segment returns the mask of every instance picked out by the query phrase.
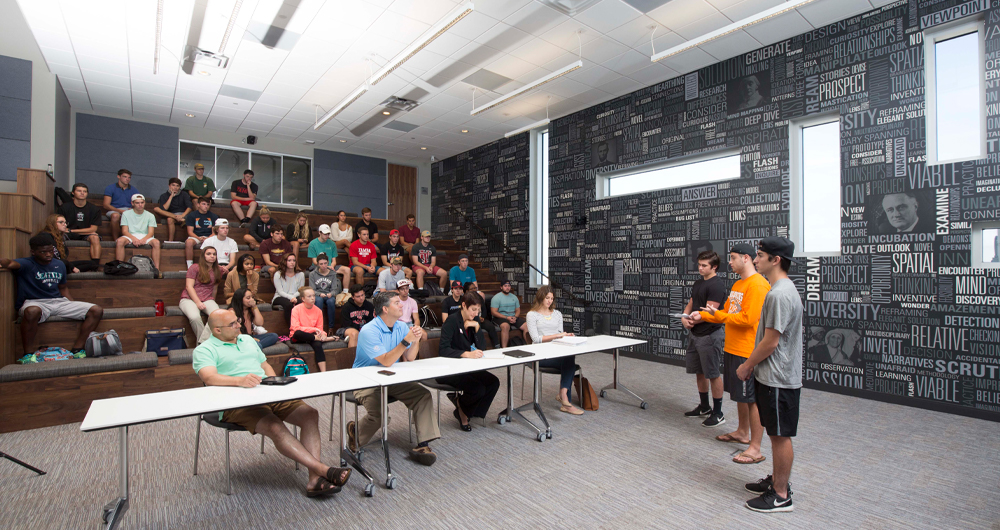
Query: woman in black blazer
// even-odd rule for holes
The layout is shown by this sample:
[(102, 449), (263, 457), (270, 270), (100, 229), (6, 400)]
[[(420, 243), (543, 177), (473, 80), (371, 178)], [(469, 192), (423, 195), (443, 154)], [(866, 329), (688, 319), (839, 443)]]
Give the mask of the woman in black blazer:
[[(482, 357), (482, 347), (485, 343), (483, 333), (475, 319), (479, 314), (481, 307), (481, 298), (473, 293), (465, 293), (461, 299), (461, 310), (451, 314), (442, 326), (439, 347), (439, 356), (444, 357), (477, 359)], [(461, 397), (449, 393), (449, 397), (456, 406), (455, 416), (463, 431), (471, 431), (470, 417), (485, 418), (500, 385), (499, 379), (487, 371), (481, 371), (436, 378), (437, 382), (455, 387), (462, 391)]]

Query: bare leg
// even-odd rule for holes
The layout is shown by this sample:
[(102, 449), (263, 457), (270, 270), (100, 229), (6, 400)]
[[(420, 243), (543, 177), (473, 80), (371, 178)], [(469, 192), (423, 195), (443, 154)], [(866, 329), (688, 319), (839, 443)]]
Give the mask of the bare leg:
[(345, 334), (348, 339), (348, 347), (352, 348), (356, 347), (358, 338), (358, 331), (352, 328), (348, 328), (345, 330)]
[(345, 266), (340, 266), (338, 271), (342, 278), (342, 283), (343, 289), (348, 290), (351, 284), (351, 278), (350, 269)]
[(738, 429), (728, 434), (735, 439), (743, 440), (748, 439), (750, 434), (750, 417), (749, 404), (745, 403), (737, 403), (738, 415)]
[(110, 221), (111, 228), (113, 236), (116, 239), (121, 236), (121, 231), (120, 224), (121, 214), (116, 212), (111, 214)]
[(116, 239), (115, 259), (119, 261), (124, 261), (124, 251), (125, 245), (129, 242), (127, 238), (120, 237)]
[(748, 449), (744, 452), (755, 457), (761, 456), (761, 446), (764, 430), (760, 422), (758, 409), (756, 403), (748, 404), (750, 437), (751, 440)]
[(320, 362), (317, 362), (317, 365), (320, 372), (325, 372), (326, 370), (326, 362), (324, 361)]
[(176, 228), (176, 220), (172, 217), (167, 217), (168, 235), (168, 241), (173, 241), (175, 236)]
[(703, 374), (699, 373), (696, 376), (696, 382), (699, 393), (707, 393), (709, 390), (709, 381), (705, 378)]
[(439, 280), (439, 284), (442, 290), (447, 290), (448, 280), (448, 273), (443, 270), (438, 271)]
[(424, 278), (425, 270), (418, 268), (416, 271), (416, 285), (418, 289), (423, 289), (424, 285)]
[(38, 307), (32, 306), (25, 309), (22, 316), (20, 328), (21, 328), (21, 336), (23, 351), (24, 354), (29, 354), (35, 351), (34, 340), (42, 313)]
[[(237, 220), (240, 221), (247, 217), (243, 213), (240, 203), (236, 202), (231, 202), (231, 207), (237, 217)], [(251, 208), (252, 210), (252, 205)]]
[(189, 238), (185, 240), (185, 260), (193, 260), (193, 253), (194, 247), (196, 240)]
[(791, 437), (769, 436), (772, 444), (773, 484), (774, 489), (777, 494), (784, 498), (788, 497), (787, 488), (794, 457), (792, 441)]
[(85, 342), (90, 333), (96, 330), (96, 328), (100, 322), (103, 315), (103, 308), (95, 305), (89, 309), (85, 319), (81, 325), (79, 333), (76, 340), (72, 346), (72, 350), (77, 350), (84, 347)]
[(259, 244), (253, 236), (247, 233), (244, 237), (244, 241), (247, 243), (251, 250), (257, 250)]
[[(715, 399), (719, 399), (723, 398), (724, 389), (722, 376), (705, 381), (710, 382), (712, 397)], [(708, 391), (708, 386), (706, 386), (704, 391)]]
[(252, 219), (258, 205), (259, 204), (255, 201), (250, 203), (247, 214), (246, 213), (246, 218), (250, 218)]
[(357, 266), (353, 268), (354, 273), (355, 283), (360, 284), (358, 285), (363, 285), (364, 281), (364, 269)]
[[(271, 414), (261, 419), (257, 424), (256, 428), (257, 432), (271, 439), (279, 453), (306, 467), (309, 471), (309, 487), (315, 486), (320, 476), (325, 476), (330, 466), (323, 464), (319, 459), (320, 454), (318, 440), (312, 451), (296, 438), (278, 417)], [(289, 422), (302, 428), (303, 440), (308, 436), (307, 430), (311, 424), (314, 434), (318, 439), (318, 414), (312, 407), (301, 406), (288, 416)]]
[(500, 325), (501, 335), (501, 348), (506, 348), (508, 344), (510, 331), (510, 324), (506, 322), (502, 322)]
[(101, 254), (100, 237), (96, 234), (90, 234), (87, 238), (90, 244), (90, 255), (92, 260), (97, 260), (100, 258)]
[(152, 258), (155, 269), (160, 269), (160, 262), (161, 246), (160, 241), (154, 238), (148, 241), (152, 248)]

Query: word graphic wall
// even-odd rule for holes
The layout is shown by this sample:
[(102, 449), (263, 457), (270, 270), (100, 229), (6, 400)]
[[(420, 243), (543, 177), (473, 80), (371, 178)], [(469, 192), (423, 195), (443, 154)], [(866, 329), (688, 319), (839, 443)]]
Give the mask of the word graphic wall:
[[(550, 276), (583, 302), (561, 293), (562, 310), (572, 331), (616, 334), (648, 340), (631, 355), (680, 365), (684, 359), (687, 333), (669, 314), (683, 310), (697, 275), (696, 255), (711, 248), (723, 256), (720, 274), (730, 286), (737, 278), (726, 269), (727, 252), (737, 241), (755, 245), (762, 237), (788, 235), (790, 205), (789, 122), (813, 115), (840, 116), (842, 253), (836, 257), (801, 258), (789, 273), (802, 295), (805, 315), (803, 376), (807, 387), (1000, 421), (1000, 270), (972, 262), (972, 223), (1000, 222), (1000, 3), (996, 0), (902, 0), (554, 120), (549, 126)], [(527, 269), (449, 209), (458, 207), (527, 257), (530, 146), (527, 133), (472, 150), (434, 165), (434, 222), (441, 236), (464, 242), (501, 276), (527, 284)], [(985, 20), (987, 153), (984, 159), (941, 165), (926, 165), (925, 95), (923, 30), (966, 16)], [(740, 179), (595, 200), (598, 174), (712, 151), (739, 153)]]

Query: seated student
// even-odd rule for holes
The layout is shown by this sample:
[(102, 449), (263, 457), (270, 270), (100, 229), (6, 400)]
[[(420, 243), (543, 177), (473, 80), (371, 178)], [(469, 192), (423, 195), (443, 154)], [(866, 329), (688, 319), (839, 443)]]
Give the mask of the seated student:
[(483, 316), (483, 310), (486, 308), (484, 295), (476, 289), (476, 285), (471, 282), (466, 282), (463, 286), (463, 290), (466, 294), (470, 293), (475, 295), (479, 299), (481, 308), (480, 312), (474, 319), (488, 335), (493, 346), (495, 349), (500, 343), (500, 338), (498, 332), (498, 325), (492, 320)]
[[(242, 227), (248, 227), (252, 220), (254, 212), (258, 206), (256, 200), (258, 189), (258, 185), (252, 182), (255, 173), (252, 170), (248, 169), (244, 171), (242, 180), (234, 180), (231, 185), (230, 194), (231, 199), (230, 204), (233, 210), (240, 222)], [(242, 208), (247, 207), (246, 214)]]
[(331, 238), (335, 243), (338, 248), (346, 250), (354, 240), (354, 234), (353, 227), (346, 222), (346, 212), (340, 209), (337, 214), (338, 216), (338, 222), (331, 226)]
[(211, 204), (215, 204), (212, 196), (216, 189), (213, 179), (204, 176), (204, 165), (197, 162), (194, 166), (195, 174), (188, 177), (185, 183), (184, 189), (193, 201), (201, 197), (208, 198)]
[(413, 245), (410, 252), (411, 260), (411, 264), (416, 275), (416, 284), (418, 288), (424, 289), (424, 275), (434, 276), (438, 277), (440, 288), (444, 291), (448, 283), (448, 272), (441, 268), (436, 266), (436, 248), (430, 244), (431, 239), (431, 235), (430, 231), (425, 230), (421, 232), (421, 238), (419, 242)]
[(188, 236), (185, 242), (185, 255), (187, 266), (190, 267), (193, 263), (193, 251), (196, 246), (200, 247), (207, 239), (213, 235), (213, 228), (219, 216), (209, 210), (210, 205), (208, 197), (200, 197), (195, 200), (197, 209), (187, 215), (185, 220)]
[(378, 277), (377, 285), (374, 294), (384, 290), (394, 290), (400, 280), (406, 279), (402, 265), (402, 258), (397, 255), (392, 261), (388, 268), (382, 269)]
[(364, 274), (374, 275), (376, 271), (376, 263), (378, 251), (377, 247), (368, 240), (368, 230), (364, 227), (360, 227), (357, 231), (359, 239), (351, 243), (349, 250), (349, 255), (352, 266), (351, 268), (354, 275), (354, 283), (360, 285), (364, 285)]
[(251, 250), (257, 250), (260, 244), (271, 237), (271, 231), (278, 225), (271, 217), (271, 211), (266, 207), (262, 207), (259, 213), (259, 217), (253, 220), (250, 226), (248, 234), (244, 235), (244, 240), (249, 246)]
[(378, 236), (378, 227), (375, 223), (371, 221), (372, 213), (371, 209), (365, 206), (362, 210), (362, 219), (354, 227), (355, 240), (360, 239), (359, 229), (363, 227), (368, 229), (368, 239), (373, 242), (377, 243), (379, 239)]
[(412, 270), (402, 265), (402, 258), (407, 255), (407, 252), (399, 241), (399, 231), (394, 229), (390, 233), (388, 241), (380, 248), (379, 253), (380, 266), (376, 272), (376, 276), (380, 275), (382, 271), (387, 270), (390, 266), (393, 259), (400, 257), (403, 274), (408, 279), (412, 279)]
[(421, 230), (416, 226), (415, 215), (413, 214), (408, 214), (406, 218), (406, 224), (398, 228), (401, 238), (401, 243), (404, 248), (407, 255), (410, 254), (413, 245), (420, 241)]
[(222, 279), (222, 272), (217, 263), (217, 255), (214, 248), (209, 248), (202, 252), (198, 263), (190, 266), (187, 271), (185, 288), (182, 292), (179, 307), (191, 324), (196, 340), (199, 344), (207, 340), (210, 335), (210, 330), (205, 327), (201, 319), (201, 312), (207, 316), (220, 308), (215, 301), (217, 287)]
[[(318, 227), (318, 237), (309, 242), (307, 256), (313, 259), (315, 264), (315, 259), (321, 254), (326, 254), (330, 267), (336, 274), (340, 274), (343, 280), (343, 292), (347, 294), (350, 284), (350, 268), (346, 266), (336, 264), (336, 259), (338, 255), (337, 244), (330, 238), (331, 230), (329, 225), (323, 224)], [(315, 267), (311, 267), (311, 271)]]
[(279, 267), (275, 271), (273, 275), (273, 282), (275, 286), (275, 293), (272, 300), (272, 308), (280, 308), (284, 311), (286, 322), (290, 324), (292, 308), (300, 301), (298, 290), (305, 285), (304, 274), (297, 268), (297, 257), (293, 254), (289, 253), (284, 255)]
[(464, 293), (463, 285), (460, 282), (456, 281), (451, 283), (451, 291), (449, 296), (444, 298), (444, 299), (441, 303), (442, 312), (441, 321), (443, 323), (447, 320), (449, 316), (457, 312), (461, 309), (461, 300)]
[(67, 271), (63, 262), (54, 259), (54, 249), (50, 235), (37, 235), (28, 240), (32, 257), (14, 259), (0, 258), (0, 269), (8, 269), (14, 274), (17, 284), (17, 295), (15, 307), (21, 317), (20, 332), (24, 355), (35, 351), (35, 336), (39, 325), (52, 317), (59, 317), (83, 321), (76, 339), (70, 349), (74, 353), (82, 352), (87, 338), (91, 332), (95, 331), (103, 315), (103, 308), (90, 303), (75, 301), (70, 297), (66, 282)]
[(68, 252), (64, 242), (68, 240), (69, 231), (65, 217), (60, 214), (50, 214), (47, 219), (45, 228), (39, 234), (51, 237), (54, 250), (54, 259), (62, 261), (66, 268), (68, 273), (75, 273), (93, 271), (97, 269), (97, 264), (96, 260), (82, 260), (70, 261)]
[(152, 261), (157, 272), (160, 268), (160, 241), (156, 239), (154, 235), (157, 224), (153, 214), (144, 210), (145, 199), (141, 194), (137, 194), (132, 197), (132, 209), (127, 210), (121, 215), (120, 222), (122, 236), (117, 238), (116, 243), (115, 259), (121, 261), (125, 259), (124, 250), (127, 244), (137, 247), (148, 244), (152, 249)]
[(68, 236), (69, 240), (76, 241), (87, 240), (90, 245), (90, 256), (95, 265), (98, 265), (101, 254), (101, 239), (97, 232), (102, 222), (100, 208), (88, 202), (87, 199), (89, 192), (87, 185), (82, 183), (75, 183), (72, 188), (73, 200), (62, 204), (56, 211), (65, 217), (69, 231)]
[(285, 235), (292, 247), (293, 253), (298, 254), (300, 249), (303, 245), (308, 246), (311, 236), (311, 231), (307, 215), (300, 212), (292, 223), (288, 224), (285, 230)]
[(527, 334), (526, 320), (520, 317), (520, 302), (517, 296), (511, 293), (511, 284), (510, 280), (505, 280), (501, 286), (501, 292), (494, 295), (491, 301), (490, 310), (493, 321), (500, 326), (500, 331), (501, 347), (507, 347), (511, 329), (518, 329)]
[(475, 284), (478, 291), (478, 285), (476, 278), (475, 270), (468, 267), (469, 261), (467, 254), (460, 254), (458, 261), (458, 265), (452, 267), (449, 271), (448, 275), (450, 282), (459, 281), (464, 284), (468, 282), (471, 282)]
[[(452, 314), (442, 325), (438, 354), (442, 357), (479, 359), (483, 356), (482, 352), (485, 341), (480, 326), (475, 320), (481, 308), (481, 299), (473, 293), (466, 293), (461, 297), (460, 310)], [(470, 417), (485, 418), (500, 385), (499, 379), (486, 370), (436, 378), (437, 383), (453, 386), (462, 392), (460, 397), (449, 393), (449, 397), (456, 406), (455, 415), (463, 431), (471, 431)]]
[(340, 278), (329, 266), (329, 259), (326, 254), (321, 254), (315, 260), (316, 268), (309, 273), (309, 284), (315, 290), (315, 303), (322, 310), (326, 309), (329, 334), (335, 335), (336, 295), (341, 292)]
[(251, 254), (242, 254), (236, 261), (236, 265), (227, 275), (224, 287), (224, 294), (226, 298), (226, 303), (231, 305), (234, 293), (240, 289), (247, 289), (252, 293), (258, 304), (264, 300), (258, 296), (259, 275), (255, 270), (255, 257)]
[(374, 318), (374, 308), (371, 302), (365, 301), (365, 293), (362, 285), (357, 284), (350, 287), (351, 296), (341, 308), (341, 326), (337, 331), (336, 335), (347, 338), (349, 348), (357, 346), (358, 335), (363, 326), (369, 322)]
[(234, 239), (228, 237), (230, 226), (228, 220), (223, 218), (219, 218), (215, 220), (214, 235), (204, 240), (201, 245), (201, 249), (213, 248), (217, 251), (218, 261), (223, 274), (228, 274), (230, 264), (235, 262), (238, 251), (238, 245)]
[(281, 263), (285, 256), (290, 255), (298, 255), (292, 252), (292, 247), (288, 242), (284, 240), (284, 231), (282, 227), (278, 226), (274, 226), (270, 232), (270, 238), (264, 240), (260, 245), (258, 249), (262, 257), (264, 263), (261, 269), (261, 273), (274, 273), (274, 269)]
[(259, 348), (264, 349), (277, 343), (279, 336), (275, 333), (267, 332), (263, 325), (263, 317), (258, 307), (254, 294), (248, 289), (238, 289), (233, 296), (234, 301), (231, 308), (235, 313), (240, 326), (240, 333), (252, 336), (257, 341)]
[(193, 209), (193, 205), (189, 195), (181, 190), (182, 184), (181, 180), (176, 177), (169, 178), (168, 191), (162, 194), (152, 210), (156, 214), (161, 216), (166, 220), (168, 228), (168, 241), (174, 241), (177, 224), (185, 225), (186, 217)]
[[(228, 410), (220, 413), (220, 420), (242, 426), (253, 435), (258, 433), (270, 438), (281, 454), (305, 466), (310, 472), (305, 494), (309, 497), (324, 496), (339, 492), (350, 476), (352, 469), (329, 466), (320, 461), (321, 443), (318, 424), (318, 412), (300, 400), (293, 400)], [(212, 337), (193, 350), (193, 368), (205, 384), (211, 386), (235, 386), (247, 388), (256, 387), (265, 376), (275, 376), (274, 372), (257, 343), (249, 336), (241, 335), (236, 316), (232, 311), (219, 310), (210, 315), (208, 324)], [(301, 428), (301, 441), (292, 434), (284, 424), (286, 421)]]
[(404, 322), (410, 325), (420, 326), (419, 310), (418, 305), (415, 299), (409, 297), (409, 293), (412, 283), (406, 279), (402, 279), (397, 282), (396, 290), (403, 305), (402, 315), (398, 320)]
[[(538, 288), (533, 304), (527, 315), (527, 327), (533, 344), (538, 344), (567, 336), (573, 336), (573, 333), (563, 333), (563, 317), (560, 311), (554, 309), (554, 295), (550, 287), (546, 285)], [(540, 361), (539, 366), (551, 368), (556, 368), (560, 370), (560, 390), (559, 395), (560, 411), (575, 415), (580, 415), (584, 412), (571, 404), (571, 389), (575, 373), (575, 356), (566, 356), (561, 358), (549, 359)]]
[[(375, 297), (376, 317), (362, 328), (357, 344), (354, 368), (373, 366), (392, 367), (398, 360), (415, 361), (419, 352), (419, 342), (424, 337), (423, 329), (397, 321), (403, 312), (398, 295), (392, 291), (385, 291)], [(403, 403), (412, 412), (418, 444), (410, 452), (410, 458), (420, 464), (430, 466), (437, 460), (428, 443), (440, 437), (433, 405), (433, 399), (429, 390), (416, 382), (407, 382), (386, 387), (389, 396)], [(349, 450), (355, 453), (370, 440), (381, 427), (381, 397), (379, 387), (354, 392), (355, 397), (368, 413), (357, 425), (352, 421), (347, 424)]]
[(315, 305), (316, 295), (314, 290), (310, 287), (301, 287), (298, 292), (301, 302), (292, 309), (290, 332), (292, 342), (308, 344), (314, 349), (315, 361), (320, 372), (326, 371), (326, 362), (323, 341), (337, 341), (341, 338), (334, 335), (329, 337), (325, 330), (322, 310)]
[(120, 169), (117, 174), (117, 181), (107, 186), (104, 191), (103, 208), (107, 211), (106, 215), (110, 221), (113, 236), (116, 240), (121, 236), (120, 221), (124, 212), (131, 208), (132, 197), (140, 193), (138, 190), (130, 184), (132, 176), (131, 172), (126, 169)]

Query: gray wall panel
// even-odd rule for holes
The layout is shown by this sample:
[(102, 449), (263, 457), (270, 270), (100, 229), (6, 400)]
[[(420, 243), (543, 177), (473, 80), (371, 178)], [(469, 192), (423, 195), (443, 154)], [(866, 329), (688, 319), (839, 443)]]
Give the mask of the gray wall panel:
[(177, 174), (177, 159), (179, 135), (177, 128), (85, 114), (77, 114), (76, 164), (76, 181), (86, 183), (93, 193), (103, 193), (103, 188), (114, 182), (118, 169), (125, 168), (133, 172), (132, 185), (147, 197), (156, 197), (167, 189), (167, 180)]
[(21, 99), (6, 97), (0, 97), (0, 138), (16, 140), (30, 141), (31, 119), (31, 101)]
[(173, 145), (176, 150), (178, 144), (179, 136), (178, 128), (173, 127), (87, 114), (79, 114), (77, 122), (77, 137), (94, 138), (123, 143), (153, 146), (162, 146)]
[(30, 141), (4, 139), (0, 139), (0, 180), (16, 181), (16, 168), (21, 167), (26, 168), (30, 166)]
[(0, 55), (0, 96), (21, 99), (31, 101), (31, 87), (32, 65), (31, 61), (24, 60)]
[(32, 67), (31, 61), (24, 60), (0, 55), (0, 180), (12, 181), (16, 180), (16, 169), (20, 167), (28, 168), (31, 164), (30, 152)]
[(316, 149), (314, 153), (314, 175), (313, 208), (325, 210), (344, 210), (357, 213), (365, 206), (371, 208), (375, 218), (385, 218), (387, 214), (387, 195), (386, 191), (387, 175), (387, 162), (383, 159)]

